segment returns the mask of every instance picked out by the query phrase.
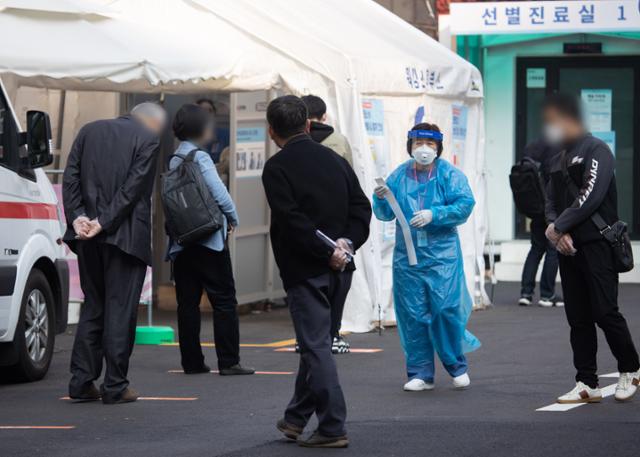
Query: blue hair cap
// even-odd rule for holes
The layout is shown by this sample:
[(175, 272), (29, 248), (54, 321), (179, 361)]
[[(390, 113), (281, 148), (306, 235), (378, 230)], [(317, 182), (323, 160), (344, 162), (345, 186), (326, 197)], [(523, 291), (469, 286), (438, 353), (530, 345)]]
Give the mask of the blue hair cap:
[(408, 139), (418, 139), (416, 138), (425, 139), (432, 139), (438, 141), (443, 141), (443, 135), (441, 132), (429, 130), (410, 130), (408, 133)]

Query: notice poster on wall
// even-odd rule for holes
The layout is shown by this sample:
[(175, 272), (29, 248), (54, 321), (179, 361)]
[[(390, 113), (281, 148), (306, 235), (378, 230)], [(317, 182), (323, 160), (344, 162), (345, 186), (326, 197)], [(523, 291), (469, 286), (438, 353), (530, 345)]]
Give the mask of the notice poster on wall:
[[(376, 169), (376, 176), (386, 177), (390, 173), (389, 166), (389, 147), (384, 124), (384, 105), (382, 100), (374, 99), (363, 99), (362, 107), (366, 133), (371, 156)], [(383, 240), (386, 241), (395, 239), (395, 222), (383, 222), (382, 228)]]
[(612, 89), (582, 89), (581, 96), (584, 108), (585, 119), (587, 126), (591, 132), (607, 132), (611, 131), (612, 121)]
[(603, 132), (592, 132), (593, 136), (605, 142), (612, 152), (615, 158), (616, 152), (616, 131), (605, 131)]
[(454, 105), (452, 107), (452, 124), (451, 137), (452, 159), (453, 164), (461, 168), (461, 160), (464, 155), (465, 145), (466, 147), (467, 129), (468, 107), (461, 105)]
[(546, 89), (546, 68), (527, 68), (526, 75), (526, 88), (530, 89), (539, 88)]
[(264, 124), (252, 124), (238, 127), (236, 141), (236, 177), (240, 178), (244, 177), (261, 176), (262, 170), (264, 166), (265, 155), (266, 130)]
[(376, 174), (379, 176), (387, 176), (388, 172), (388, 159), (389, 151), (387, 139), (384, 126), (384, 106), (382, 100), (372, 99), (363, 99), (363, 114), (370, 152), (376, 167)]

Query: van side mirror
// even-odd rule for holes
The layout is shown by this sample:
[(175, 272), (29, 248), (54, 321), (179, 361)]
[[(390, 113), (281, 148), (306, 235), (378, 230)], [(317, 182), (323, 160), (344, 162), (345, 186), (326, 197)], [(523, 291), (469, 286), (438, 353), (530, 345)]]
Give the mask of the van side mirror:
[(50, 119), (47, 113), (41, 111), (29, 110), (27, 114), (26, 147), (27, 146), (26, 168), (33, 169), (40, 168), (48, 165), (53, 162), (53, 148)]

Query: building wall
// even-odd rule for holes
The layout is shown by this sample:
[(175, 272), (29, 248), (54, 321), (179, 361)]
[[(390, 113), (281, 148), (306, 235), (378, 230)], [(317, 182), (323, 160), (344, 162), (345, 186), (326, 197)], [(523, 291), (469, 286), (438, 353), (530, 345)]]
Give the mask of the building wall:
[(404, 20), (433, 38), (437, 39), (437, 35), (438, 29), (437, 25), (436, 0), (374, 0), (378, 3), (394, 13)]
[(514, 207), (508, 181), (510, 168), (515, 159), (515, 119), (516, 85), (515, 77), (516, 57), (523, 56), (562, 56), (564, 42), (577, 42), (582, 40), (602, 42), (604, 55), (638, 55), (638, 41), (614, 37), (581, 35), (558, 36), (485, 48), (482, 60), (485, 94), (486, 150), (485, 156), (488, 173), (488, 206), (490, 222), (490, 236), (497, 241), (510, 240), (514, 238)]

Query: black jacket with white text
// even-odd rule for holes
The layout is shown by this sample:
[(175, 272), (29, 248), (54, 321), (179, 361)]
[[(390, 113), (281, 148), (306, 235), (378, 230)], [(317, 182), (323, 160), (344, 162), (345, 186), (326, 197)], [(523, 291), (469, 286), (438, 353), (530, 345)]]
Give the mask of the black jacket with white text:
[[(604, 238), (590, 218), (597, 211), (607, 223), (611, 225), (618, 220), (617, 207), (617, 194), (614, 170), (615, 166), (615, 159), (609, 147), (602, 141), (588, 134), (571, 146), (563, 153), (557, 154), (550, 170), (551, 178), (547, 186), (546, 215), (548, 221), (554, 223), (557, 230), (563, 233), (570, 233), (576, 246)], [(570, 190), (563, 173), (562, 160), (566, 161), (568, 176), (580, 191), (576, 199)]]

